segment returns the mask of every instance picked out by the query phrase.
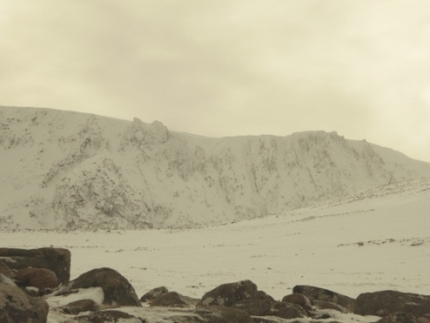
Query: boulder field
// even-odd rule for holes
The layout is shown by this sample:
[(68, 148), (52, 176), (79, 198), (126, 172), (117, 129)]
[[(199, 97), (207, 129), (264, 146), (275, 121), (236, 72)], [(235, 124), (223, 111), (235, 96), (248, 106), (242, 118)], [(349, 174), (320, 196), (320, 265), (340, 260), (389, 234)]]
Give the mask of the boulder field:
[[(334, 322), (351, 321), (351, 315), (355, 315), (354, 321), (389, 323), (430, 323), (430, 296), (388, 290), (360, 294), (356, 299), (319, 287), (302, 285), (294, 286), (292, 294), (285, 295), (281, 300), (277, 300), (258, 288), (256, 284), (249, 280), (223, 284), (209, 291), (199, 299), (191, 298), (161, 286), (147, 292), (139, 298), (130, 282), (118, 272), (110, 268), (97, 268), (84, 273), (75, 279), (70, 281), (70, 268), (71, 254), (67, 249), (45, 248), (27, 250), (1, 248), (0, 253), (0, 323), (20, 322), (43, 323), (51, 322), (66, 323), (114, 322), (133, 323), (177, 322), (182, 323), (264, 323), (303, 322)], [(359, 316), (369, 316), (361, 321)]]

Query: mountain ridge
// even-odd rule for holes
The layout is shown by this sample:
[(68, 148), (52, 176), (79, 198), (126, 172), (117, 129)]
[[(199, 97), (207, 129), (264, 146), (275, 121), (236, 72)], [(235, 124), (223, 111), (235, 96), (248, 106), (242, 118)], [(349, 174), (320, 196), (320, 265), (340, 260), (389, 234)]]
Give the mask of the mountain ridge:
[(77, 230), (112, 229), (175, 228), (210, 225), (254, 218), (312, 205), (319, 202), (364, 191), (378, 186), (430, 176), (430, 164), (412, 159), (401, 153), (363, 141), (347, 140), (335, 132), (327, 133), (323, 131), (297, 133), (284, 137), (268, 135), (214, 138), (170, 131), (159, 121), (148, 124), (136, 118), (132, 122), (83, 113), (36, 108), (0, 107), (0, 151), (2, 156), (0, 176), (0, 229), (50, 229)]

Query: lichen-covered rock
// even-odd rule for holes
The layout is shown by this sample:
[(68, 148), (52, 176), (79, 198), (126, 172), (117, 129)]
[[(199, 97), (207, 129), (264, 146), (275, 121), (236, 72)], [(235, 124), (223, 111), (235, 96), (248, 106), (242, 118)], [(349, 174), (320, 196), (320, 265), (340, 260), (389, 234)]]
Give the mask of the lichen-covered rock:
[(0, 256), (2, 259), (10, 269), (18, 270), (24, 268), (30, 267), (37, 268), (45, 268), (50, 270), (55, 273), (60, 282), (64, 284), (70, 281), (71, 254), (69, 250), (60, 248), (48, 248), (28, 249), (6, 248), (0, 248)]
[(366, 293), (360, 294), (357, 298), (356, 309), (356, 313), (360, 315), (372, 315), (385, 316), (397, 312), (409, 313), (418, 316), (420, 316), (430, 312), (430, 296), (408, 293), (399, 292), (399, 291), (386, 290), (370, 293)]
[(49, 307), (47, 303), (42, 298), (29, 296), (22, 289), (17, 286), (8, 278), (0, 273), (0, 323), (7, 323), (29, 322), (34, 323), (46, 323)]
[(103, 288), (104, 296), (103, 304), (113, 306), (142, 306), (133, 287), (127, 279), (115, 270), (110, 268), (97, 268), (99, 269), (94, 269), (81, 275), (72, 281), (58, 292), (57, 295), (66, 295), (71, 293), (75, 290), (97, 287)]
[(306, 296), (311, 302), (313, 304), (314, 301), (324, 301), (334, 303), (339, 305), (347, 309), (348, 311), (353, 312), (355, 311), (355, 306), (356, 300), (347, 296), (325, 289), (317, 287), (304, 285), (298, 285), (293, 288), (293, 293), (301, 294)]

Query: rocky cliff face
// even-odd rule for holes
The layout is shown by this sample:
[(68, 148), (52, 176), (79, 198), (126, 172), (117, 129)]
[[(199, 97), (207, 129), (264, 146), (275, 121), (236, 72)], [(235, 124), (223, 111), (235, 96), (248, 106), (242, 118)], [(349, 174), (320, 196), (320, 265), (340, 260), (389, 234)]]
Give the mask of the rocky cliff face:
[(0, 107), (0, 229), (64, 229), (69, 230), (167, 228), (180, 228), (248, 219), (310, 205), (339, 196), (352, 194), (386, 184), (430, 176), (430, 164), (413, 160), (400, 153), (362, 141), (347, 140), (335, 133), (315, 132), (296, 133), (286, 137), (263, 136), (253, 137), (236, 137), (215, 139), (171, 132), (158, 120), (149, 125), (137, 119), (126, 121), (79, 113), (43, 109)]

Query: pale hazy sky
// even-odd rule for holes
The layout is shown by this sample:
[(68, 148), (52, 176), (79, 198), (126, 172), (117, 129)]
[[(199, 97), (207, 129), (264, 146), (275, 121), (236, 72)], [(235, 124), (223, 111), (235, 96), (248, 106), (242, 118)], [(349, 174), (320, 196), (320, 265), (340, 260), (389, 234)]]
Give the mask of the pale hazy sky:
[(87, 112), (129, 120), (135, 116), (148, 123), (158, 119), (170, 129), (208, 136), (228, 136), (269, 134), (285, 136), (298, 131), (318, 130), (335, 131), (349, 139), (362, 139), (403, 152), (411, 157), (430, 162), (430, 1), (423, 0), (117, 0), (2, 0), (0, 4), (0, 105), (43, 107)]

